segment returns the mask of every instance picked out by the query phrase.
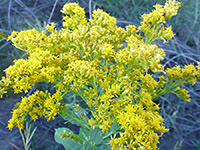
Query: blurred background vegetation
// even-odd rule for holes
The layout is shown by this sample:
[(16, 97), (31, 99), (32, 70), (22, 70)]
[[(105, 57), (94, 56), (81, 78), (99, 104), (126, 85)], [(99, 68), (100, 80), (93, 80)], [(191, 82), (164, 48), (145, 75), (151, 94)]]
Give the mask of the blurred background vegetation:
[[(0, 3), (0, 77), (4, 75), (3, 70), (7, 68), (8, 66), (13, 64), (13, 59), (25, 58), (26, 54), (12, 46), (11, 42), (6, 41), (9, 34), (14, 30), (18, 31), (35, 28), (40, 31), (42, 30), (49, 21), (57, 23), (58, 28), (60, 28), (62, 24), (62, 15), (60, 11), (65, 3), (74, 2), (78, 2), (80, 6), (85, 8), (87, 17), (89, 18), (89, 0), (1, 0)], [(159, 146), (161, 150), (200, 150), (200, 84), (199, 80), (195, 86), (188, 85), (184, 85), (190, 92), (192, 99), (191, 103), (187, 103), (173, 95), (167, 95), (159, 98), (158, 102), (160, 103), (161, 109), (161, 115), (166, 119), (166, 126), (171, 130), (164, 135), (160, 141), (160, 145)], [(163, 48), (167, 54), (166, 59), (162, 63), (171, 68), (172, 66), (177, 65), (184, 66), (184, 64), (195, 63), (196, 61), (200, 61), (200, 0), (181, 0), (182, 4), (177, 16), (174, 17), (168, 21), (167, 26), (172, 25), (173, 30), (176, 35), (170, 42), (164, 45), (159, 40), (156, 44)], [(91, 9), (93, 10), (99, 8), (107, 12), (111, 15), (117, 18), (117, 25), (124, 27), (129, 24), (139, 25), (141, 20), (141, 14), (148, 13), (154, 8), (152, 6), (157, 3), (164, 4), (166, 0), (91, 0)], [(15, 97), (16, 99), (16, 95), (8, 93), (6, 98)], [(63, 149), (58, 146), (54, 145), (54, 147), (48, 149)], [(35, 136), (43, 136), (36, 132)], [(34, 142), (33, 147), (38, 144)], [(45, 88), (50, 88), (49, 86), (45, 86)], [(34, 149), (41, 149), (37, 147)]]

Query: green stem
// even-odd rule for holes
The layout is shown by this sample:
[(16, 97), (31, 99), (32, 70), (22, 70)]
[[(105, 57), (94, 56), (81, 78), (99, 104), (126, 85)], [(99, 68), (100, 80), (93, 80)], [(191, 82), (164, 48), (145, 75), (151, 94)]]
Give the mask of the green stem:
[(157, 95), (157, 96), (153, 98), (153, 101), (158, 99), (158, 97), (159, 97), (168, 93), (169, 93), (169, 90), (180, 86), (181, 85), (185, 83), (183, 82), (179, 80), (178, 80), (174, 82), (173, 81), (175, 80), (171, 80), (169, 84), (168, 85), (169, 79), (167, 79), (167, 83), (165, 87), (163, 88), (165, 89), (160, 90)]
[(93, 149), (96, 145), (94, 142), (91, 148), (91, 150), (93, 150)]
[(107, 138), (111, 135), (115, 133), (113, 132), (110, 133), (103, 137), (103, 140)]
[[(119, 133), (120, 132), (115, 132), (115, 131), (113, 132), (114, 131), (111, 132), (103, 137), (103, 140), (107, 138), (111, 135), (115, 133)], [(119, 125), (116, 130), (117, 131), (118, 130), (120, 129)]]
[(64, 115), (66, 115), (81, 123), (90, 131), (91, 131), (91, 128), (86, 125), (82, 120), (80, 120), (74, 116), (66, 112), (64, 112)]

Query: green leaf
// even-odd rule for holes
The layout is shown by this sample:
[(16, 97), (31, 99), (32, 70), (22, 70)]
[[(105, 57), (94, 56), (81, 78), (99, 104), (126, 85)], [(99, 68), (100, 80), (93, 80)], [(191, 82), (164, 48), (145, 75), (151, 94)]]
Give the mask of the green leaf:
[[(67, 110), (66, 111), (61, 113), (60, 115), (61, 115), (63, 119), (67, 121), (66, 123), (69, 122), (72, 124), (74, 124), (78, 126), (83, 126), (83, 124), (75, 119), (75, 118), (80, 119), (74, 114), (76, 113), (71, 112), (73, 111)], [(71, 117), (72, 116), (74, 117)]]
[[(69, 122), (78, 126), (80, 126), (84, 127), (87, 122), (85, 121), (89, 120), (86, 115), (87, 115), (87, 113), (84, 109), (79, 106), (80, 111), (78, 111), (75, 107), (74, 109), (72, 105), (71, 107), (73, 108), (69, 109), (68, 109), (61, 113), (60, 114), (65, 121), (66, 119), (68, 123)], [(85, 115), (86, 116), (82, 116), (82, 114), (80, 113), (84, 113)]]
[(105, 142), (103, 141), (102, 143), (96, 146), (96, 150), (111, 150), (112, 149), (110, 145), (107, 144), (105, 144), (109, 142)]
[(86, 128), (80, 128), (78, 138), (79, 136), (79, 142), (82, 143), (85, 141), (85, 135), (84, 131), (81, 131)]
[(92, 147), (92, 143), (89, 141), (87, 141), (83, 143), (83, 149), (86, 150), (90, 150)]
[(86, 132), (86, 136), (88, 140), (89, 141), (96, 144), (96, 145), (100, 144), (103, 140), (103, 138), (101, 134), (102, 133), (100, 129), (99, 128), (95, 128), (95, 130), (93, 130)]
[(67, 128), (57, 128), (59, 129), (55, 129), (55, 132), (54, 137), (56, 142), (63, 145), (65, 149), (66, 150), (83, 150), (83, 145), (79, 143), (78, 143), (72, 139), (67, 139), (69, 138), (65, 139), (62, 139), (59, 134), (63, 133), (65, 129), (67, 134), (70, 132), (71, 132), (71, 130)]

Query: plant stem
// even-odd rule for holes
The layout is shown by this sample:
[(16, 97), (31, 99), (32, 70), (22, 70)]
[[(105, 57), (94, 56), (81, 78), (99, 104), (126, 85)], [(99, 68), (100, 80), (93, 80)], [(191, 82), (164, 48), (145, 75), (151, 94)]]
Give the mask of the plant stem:
[(64, 115), (66, 115), (74, 119), (82, 124), (90, 131), (91, 131), (91, 128), (86, 125), (82, 120), (80, 120), (74, 116), (66, 112), (64, 112)]

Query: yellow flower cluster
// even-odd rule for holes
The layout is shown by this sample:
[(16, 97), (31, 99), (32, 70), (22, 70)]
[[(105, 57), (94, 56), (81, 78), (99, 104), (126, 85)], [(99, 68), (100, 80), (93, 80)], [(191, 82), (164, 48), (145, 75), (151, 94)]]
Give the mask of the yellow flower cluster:
[(63, 9), (61, 11), (62, 13), (66, 15), (66, 16), (63, 17), (64, 22), (63, 23), (63, 27), (67, 27), (65, 28), (71, 27), (69, 28), (73, 30), (75, 29), (80, 25), (86, 25), (87, 23), (86, 17), (85, 16), (85, 12), (83, 8), (79, 7), (80, 6), (76, 3), (72, 3), (69, 5), (64, 5)]
[(197, 79), (200, 78), (199, 71), (200, 62), (197, 62), (198, 66), (195, 67), (195, 66), (191, 64), (189, 65), (185, 65), (185, 68), (181, 68), (180, 66), (176, 66), (170, 69), (168, 69), (166, 70), (167, 76), (169, 79), (176, 80), (181, 80), (182, 82), (189, 83), (193, 85), (196, 84)]
[[(67, 92), (72, 92), (80, 96), (90, 108), (92, 113), (92, 117), (88, 122), (93, 129), (97, 126), (104, 132), (109, 131), (113, 123), (117, 124), (120, 128), (120, 135), (114, 134), (109, 143), (113, 149), (156, 149), (159, 142), (159, 138), (168, 130), (163, 126), (164, 119), (158, 114), (159, 105), (153, 102), (160, 96), (170, 92), (175, 94), (189, 102), (189, 95), (187, 90), (181, 88), (181, 84), (188, 83), (196, 84), (196, 80), (200, 78), (200, 62), (196, 67), (191, 64), (181, 68), (179, 66), (165, 70), (163, 65), (159, 63), (164, 59), (165, 53), (163, 49), (159, 48), (152, 42), (158, 39), (166, 41), (173, 37), (172, 29), (163, 26), (166, 20), (177, 14), (180, 3), (174, 0), (168, 0), (164, 6), (156, 4), (153, 13), (142, 15), (143, 20), (140, 27), (132, 25), (123, 28), (116, 26), (116, 19), (100, 9), (93, 11), (92, 18), (88, 21), (86, 18), (84, 9), (75, 3), (66, 4), (61, 11), (66, 15), (63, 19), (63, 29), (56, 29), (56, 25), (52, 23), (46, 26), (46, 31), (39, 32), (34, 29), (26, 31), (14, 32), (7, 38), (13, 42), (15, 47), (27, 52), (28, 58), (24, 59), (15, 60), (13, 65), (9, 67), (5, 70), (6, 75), (0, 82), (0, 95), (2, 96), (10, 88), (14, 89), (15, 93), (23, 92), (27, 93), (35, 83), (42, 82), (55, 83), (56, 93), (52, 94), (48, 92), (37, 91), (28, 97), (23, 97), (20, 103), (16, 104), (13, 114), (8, 126), (11, 131), (13, 127), (22, 128), (27, 115), (34, 121), (40, 117), (45, 116), (47, 120), (54, 119), (55, 116), (66, 108), (66, 105), (61, 105), (60, 101)], [(153, 75), (148, 73), (150, 71), (157, 72), (162, 72), (166, 75), (159, 76), (158, 80), (154, 79)]]
[[(163, 119), (159, 114), (159, 113), (152, 110), (150, 111), (145, 111), (143, 106), (139, 104), (131, 105), (129, 104), (125, 106), (124, 111), (119, 113), (117, 117), (117, 120), (121, 126), (121, 129), (125, 130), (123, 131), (125, 132), (120, 133), (120, 137), (116, 138), (116, 134), (112, 137), (109, 143), (114, 149), (127, 149), (127, 150), (131, 149), (135, 149), (139, 147), (143, 147), (145, 149), (156, 149), (157, 147), (157, 143), (159, 143), (159, 137), (161, 137), (163, 133), (167, 132), (168, 131), (163, 125), (164, 120)], [(155, 132), (160, 132), (161, 134), (159, 135)]]
[(166, 20), (171, 18), (173, 16), (177, 15), (178, 9), (181, 5), (179, 1), (178, 3), (176, 0), (167, 0), (164, 6), (157, 4), (154, 6), (155, 10), (149, 14), (146, 14), (142, 15), (143, 21), (142, 20), (141, 25), (139, 28), (143, 33), (144, 31), (145, 36), (148, 37), (145, 42), (147, 43), (151, 43), (156, 40), (159, 39), (164, 40), (164, 43), (168, 40), (172, 38), (174, 36), (172, 31), (172, 27), (171, 26), (166, 28), (166, 27), (163, 26), (163, 23), (166, 23)]
[(59, 101), (63, 98), (62, 96), (62, 92), (59, 90), (57, 90), (52, 96), (48, 91), (44, 92), (40, 91), (37, 90), (36, 92), (28, 97), (22, 97), (22, 98), (21, 102), (16, 104), (15, 107), (15, 108), (12, 113), (12, 118), (7, 122), (9, 122), (8, 127), (11, 131), (12, 129), (12, 128), (17, 126), (18, 128), (23, 129), (24, 121), (27, 119), (25, 118), (28, 114), (30, 116), (32, 120), (36, 121), (38, 119), (38, 115), (40, 117), (44, 116), (48, 121), (52, 119), (55, 119), (55, 117), (58, 113), (59, 112), (65, 110), (67, 106), (66, 105), (62, 106), (62, 105)]

